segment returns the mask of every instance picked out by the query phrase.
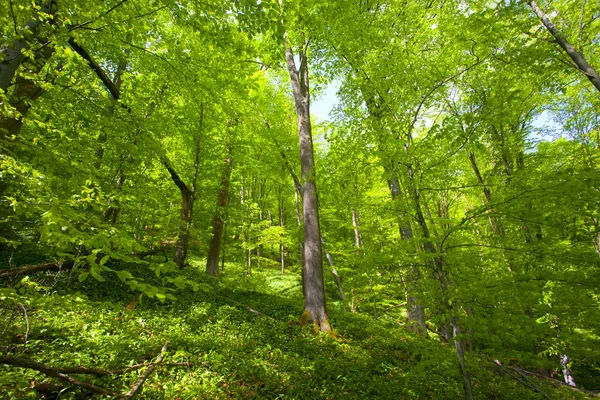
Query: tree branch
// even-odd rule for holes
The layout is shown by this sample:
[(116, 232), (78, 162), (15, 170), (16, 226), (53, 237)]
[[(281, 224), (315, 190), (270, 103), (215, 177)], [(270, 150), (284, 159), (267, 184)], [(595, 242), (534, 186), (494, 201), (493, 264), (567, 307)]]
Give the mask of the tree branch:
[(55, 262), (51, 263), (47, 263), (34, 265), (27, 265), (15, 268), (0, 270), (0, 277), (5, 277), (38, 272), (44, 271), (55, 270), (59, 271), (65, 269), (69, 269), (73, 267), (74, 263), (73, 261), (66, 261), (63, 263)]
[(85, 60), (86, 60), (91, 68), (96, 74), (100, 79), (114, 100), (118, 100), (120, 96), (120, 91), (113, 82), (106, 74), (100, 66), (86, 50), (81, 46), (71, 37), (68, 42), (75, 52), (81, 56)]
[(123, 397), (127, 399), (133, 398), (141, 389), (145, 381), (152, 373), (156, 369), (156, 364), (160, 364), (166, 351), (169, 343), (170, 342), (166, 341), (161, 350), (155, 362), (149, 364), (147, 368), (140, 377), (131, 388)]
[(35, 361), (23, 358), (19, 358), (8, 356), (0, 356), (0, 363), (28, 369), (32, 369), (41, 372), (50, 377), (52, 377), (68, 383), (74, 386), (77, 386), (99, 394), (108, 395), (120, 398), (124, 397), (120, 393), (85, 382), (81, 382), (76, 380), (57, 369)]
[(587, 61), (583, 54), (579, 53), (560, 32), (558, 29), (550, 19), (539, 7), (535, 0), (527, 0), (530, 7), (546, 28), (555, 39), (559, 45), (567, 54), (576, 65), (579, 70), (585, 75), (600, 93), (600, 76), (597, 72)]
[(190, 192), (190, 190), (187, 185), (186, 185), (178, 174), (170, 164), (169, 160), (164, 156), (160, 158), (163, 164), (167, 169), (172, 179), (175, 184), (180, 190), (182, 194)]
[(112, 7), (108, 10), (102, 15), (94, 19), (74, 26), (69, 28), (69, 32), (79, 28), (81, 28), (92, 23), (105, 16), (128, 1), (129, 0), (122, 0), (114, 6)]

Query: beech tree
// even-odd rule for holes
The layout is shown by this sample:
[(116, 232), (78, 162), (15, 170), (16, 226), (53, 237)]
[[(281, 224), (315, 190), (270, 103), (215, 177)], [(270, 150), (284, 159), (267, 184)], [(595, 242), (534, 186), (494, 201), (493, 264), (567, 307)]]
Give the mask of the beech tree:
[[(451, 364), (458, 394), (462, 385), (465, 398), (485, 397), (478, 362), (488, 353), (499, 369), (535, 361), (538, 373), (561, 377), (568, 386), (589, 387), (597, 362), (590, 357), (597, 342), (600, 238), (598, 75), (599, 5), (586, 1), (464, 1), (459, 3), (419, 0), (294, 2), (286, 1), (241, 1), (210, 4), (197, 2), (81, 1), (30, 2), (2, 0), (0, 65), (0, 250), (8, 266), (0, 275), (7, 277), (67, 269), (70, 287), (97, 287), (121, 281), (128, 296), (146, 296), (170, 302), (180, 290), (214, 291), (220, 302), (232, 286), (249, 296), (281, 286), (287, 309), (276, 318), (302, 312), (299, 323), (311, 322), (314, 330), (331, 334), (330, 316), (336, 324), (363, 317), (382, 329), (391, 324), (402, 329), (404, 337), (385, 338), (394, 343), (436, 343), (454, 358), (430, 365)], [(338, 103), (326, 122), (311, 117), (314, 99), (336, 87)], [(242, 303), (256, 315), (269, 314)]]

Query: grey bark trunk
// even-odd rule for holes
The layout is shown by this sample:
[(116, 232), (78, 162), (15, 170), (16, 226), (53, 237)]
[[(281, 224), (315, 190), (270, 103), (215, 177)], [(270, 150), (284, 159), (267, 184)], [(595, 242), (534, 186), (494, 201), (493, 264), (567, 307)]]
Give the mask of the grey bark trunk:
[(185, 261), (187, 257), (189, 242), (189, 232), (191, 224), (193, 205), (193, 193), (188, 190), (181, 190), (182, 200), (182, 207), (180, 221), (179, 234), (174, 253), (174, 262), (182, 269), (185, 265)]
[[(419, 297), (422, 279), (421, 272), (418, 266), (412, 264), (408, 270), (405, 281), (407, 304), (407, 319), (408, 329), (416, 332), (425, 337), (429, 337), (426, 325), (426, 317), (424, 308)], [(403, 214), (398, 213), (397, 216), (401, 239), (406, 241), (413, 239), (413, 232), (412, 227)], [(398, 201), (401, 194), (399, 182), (397, 177), (394, 172), (388, 182), (392, 199)]]
[[(492, 198), (491, 191), (485, 184), (482, 176), (478, 167), (474, 153), (470, 152), (468, 156), (473, 170), (479, 184), (483, 186), (483, 190), (484, 194), (487, 204), (492, 204)], [(491, 216), (488, 217), (492, 231), (500, 236), (504, 236), (504, 229), (501, 222)]]
[[(407, 303), (407, 324), (408, 328), (426, 337), (428, 336), (425, 311), (419, 296), (422, 279), (418, 265), (411, 265), (405, 280), (405, 287)], [(384, 166), (388, 179), (388, 184), (392, 199), (395, 203), (399, 203), (402, 194), (400, 189), (400, 185), (394, 165), (396, 163), (392, 160), (391, 164)], [(405, 214), (397, 211), (397, 219), (399, 231), (402, 240), (411, 240), (413, 237), (412, 227)], [(381, 108), (376, 103), (372, 97), (365, 96), (365, 100), (370, 115), (375, 118), (379, 128), (383, 130), (382, 116), (383, 117)]]
[[(284, 226), (284, 205), (283, 198), (281, 194), (281, 190), (280, 188), (278, 195), (279, 221), (279, 225), (282, 229)], [(281, 242), (279, 247), (280, 254), (281, 270), (282, 276), (285, 272), (285, 256), (284, 251), (285, 251), (283, 242)]]
[[(26, 23), (21, 31), (24, 35), (20, 38), (14, 40), (11, 46), (6, 46), (0, 49), (0, 55), (4, 56), (0, 62), (0, 88), (6, 93), (19, 67), (26, 60), (23, 50), (27, 48), (29, 43), (37, 43), (36, 36), (38, 29), (43, 23), (38, 12), (34, 17)], [(47, 14), (53, 14), (56, 8), (56, 1), (50, 0), (43, 3), (40, 9), (41, 12)]]
[(292, 85), (298, 121), (302, 185), (302, 197), (304, 228), (304, 275), (305, 315), (309, 315), (314, 326), (322, 331), (328, 332), (332, 330), (326, 311), (321, 244), (317, 194), (310, 115), (310, 101), (308, 65), (305, 51), (300, 51), (300, 65), (298, 70), (294, 61), (294, 56), (290, 47), (286, 45), (286, 62)]
[(362, 239), (360, 231), (360, 223), (359, 214), (353, 207), (352, 212), (352, 220), (355, 238), (355, 246), (357, 250), (358, 252), (362, 246)]
[[(423, 214), (421, 205), (420, 194), (415, 182), (414, 181), (414, 173), (412, 165), (409, 164), (407, 169), (410, 187), (418, 225), (421, 229), (423, 237), (426, 240), (424, 244), (424, 249), (433, 256), (432, 266), (436, 272), (443, 298), (445, 309), (452, 314), (456, 312), (454, 304), (449, 299), (449, 295), (448, 282), (445, 271), (443, 269), (443, 259), (438, 253), (434, 244), (430, 239), (430, 232)], [(467, 370), (464, 355), (464, 345), (462, 340), (458, 337), (460, 333), (460, 327), (457, 319), (454, 314), (450, 319), (450, 325), (452, 328), (452, 334), (457, 356), (463, 379), (463, 383), (465, 392), (465, 398), (469, 400), (473, 399), (472, 389), (469, 374)]]
[(321, 237), (322, 247), (323, 245), (323, 251), (325, 252), (326, 258), (331, 268), (332, 274), (334, 278), (337, 287), (340, 294), (340, 298), (345, 301), (346, 299), (341, 280), (340, 276), (338, 274), (333, 262), (333, 260), (331, 256), (326, 247), (326, 243), (323, 237)]
[(568, 366), (569, 360), (569, 356), (566, 354), (561, 354), (560, 357), (561, 366), (562, 366), (563, 377), (566, 384), (572, 387), (577, 387), (574, 379)]
[(528, 4), (539, 19), (546, 28), (552, 35), (561, 48), (563, 49), (575, 64), (578, 70), (583, 73), (600, 93), (600, 77), (598, 73), (587, 61), (583, 54), (582, 54), (575, 49), (560, 32), (551, 20), (539, 7), (535, 0), (528, 0)]
[(212, 226), (213, 226), (212, 232), (213, 234), (210, 244), (206, 267), (206, 273), (212, 276), (216, 276), (219, 271), (219, 256), (221, 251), (224, 223), (224, 211), (227, 204), (232, 166), (232, 147), (228, 146), (228, 152), (222, 172), (216, 210), (213, 220)]

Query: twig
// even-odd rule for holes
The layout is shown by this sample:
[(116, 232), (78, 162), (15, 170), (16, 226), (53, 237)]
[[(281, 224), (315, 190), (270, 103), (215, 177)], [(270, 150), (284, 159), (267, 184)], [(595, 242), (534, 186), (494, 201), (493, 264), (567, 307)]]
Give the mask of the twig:
[(85, 382), (78, 381), (56, 369), (35, 361), (23, 358), (19, 358), (8, 356), (0, 356), (0, 363), (24, 368), (36, 370), (43, 373), (48, 376), (64, 381), (72, 385), (84, 388), (96, 393), (122, 398), (123, 397), (120, 393), (107, 389)]
[(131, 388), (123, 397), (127, 399), (133, 398), (141, 389), (145, 381), (152, 373), (155, 369), (157, 364), (158, 364), (162, 361), (164, 354), (167, 350), (167, 348), (169, 343), (170, 342), (166, 341), (162, 348), (160, 353), (157, 358), (155, 362), (149, 364), (147, 369), (144, 371), (140, 377)]

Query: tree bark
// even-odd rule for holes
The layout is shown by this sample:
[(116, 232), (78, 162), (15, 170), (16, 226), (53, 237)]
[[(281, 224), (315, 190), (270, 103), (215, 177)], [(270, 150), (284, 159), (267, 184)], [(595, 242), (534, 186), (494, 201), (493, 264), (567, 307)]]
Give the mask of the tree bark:
[[(488, 205), (492, 205), (492, 200), (491, 191), (485, 184), (482, 176), (478, 167), (474, 153), (470, 152), (468, 156), (473, 170), (479, 184), (483, 185), (483, 190), (486, 201)], [(504, 229), (502, 223), (495, 218), (491, 216), (489, 216), (490, 225), (494, 233), (495, 233), (502, 237), (504, 236)]]
[(583, 73), (600, 93), (600, 76), (596, 70), (589, 64), (583, 54), (582, 54), (575, 49), (561, 33), (551, 20), (539, 7), (535, 0), (527, 0), (530, 7), (546, 28), (555, 39), (558, 44), (567, 54), (575, 64), (578, 70)]
[[(25, 24), (22, 30), (25, 33), (22, 38), (15, 39), (11, 46), (5, 46), (0, 49), (0, 55), (4, 56), (0, 62), (0, 88), (6, 93), (15, 75), (17, 70), (26, 59), (23, 50), (27, 48), (29, 43), (33, 43), (38, 42), (36, 35), (39, 27), (43, 24), (43, 20), (41, 20), (37, 12), (34, 17)], [(53, 14), (56, 9), (56, 0), (50, 0), (43, 3), (40, 9), (41, 12), (47, 14)]]
[(195, 200), (199, 167), (200, 145), (203, 126), (204, 110), (202, 104), (200, 108), (199, 127), (199, 131), (195, 138), (194, 171), (193, 180), (191, 188), (186, 185), (171, 165), (168, 159), (164, 156), (160, 159), (168, 171), (174, 183), (180, 190), (182, 198), (182, 204), (178, 239), (175, 247), (174, 258), (174, 262), (182, 269), (185, 265), (189, 243), (189, 234), (193, 218), (193, 208)]
[[(284, 224), (284, 204), (283, 197), (281, 191), (281, 187), (278, 192), (278, 207), (279, 221), (279, 225), (283, 230)], [(282, 276), (285, 272), (285, 250), (283, 241), (281, 241), (279, 247), (281, 267)]]
[[(408, 271), (405, 282), (405, 289), (407, 301), (407, 325), (409, 329), (419, 333), (421, 335), (427, 337), (428, 333), (426, 326), (426, 318), (425, 311), (419, 296), (421, 292), (420, 288), (422, 283), (422, 279), (421, 272), (418, 266), (413, 264)], [(385, 172), (388, 177), (387, 182), (393, 202), (398, 206), (402, 195), (399, 181), (395, 166), (395, 162), (393, 159), (388, 165), (384, 165)], [(410, 223), (405, 214), (397, 210), (396, 215), (401, 240), (405, 241), (413, 239), (413, 231)], [(363, 95), (370, 115), (374, 118), (379, 129), (383, 130), (383, 115), (380, 107), (372, 97), (364, 96), (364, 90)]]
[(323, 237), (321, 237), (322, 244), (323, 248), (324, 253), (325, 251), (326, 258), (331, 268), (332, 274), (334, 278), (337, 287), (340, 294), (340, 298), (345, 301), (346, 299), (345, 295), (341, 281), (341, 279), (334, 265), (333, 260), (329, 252), (328, 252), (326, 247), (326, 243)]
[(15, 268), (5, 269), (0, 270), (0, 277), (6, 277), (19, 275), (26, 274), (30, 274), (38, 272), (54, 270), (58, 271), (70, 269), (74, 266), (74, 262), (69, 260), (62, 263), (52, 262), (54, 263), (48, 263), (33, 265), (27, 265)]
[(351, 211), (352, 215), (352, 220), (355, 239), (355, 246), (357, 250), (357, 252), (359, 252), (362, 246), (362, 239), (360, 231), (360, 219), (359, 214), (357, 210), (353, 208)]
[(162, 162), (167, 169), (174, 183), (180, 190), (182, 198), (182, 205), (180, 217), (179, 236), (175, 248), (174, 257), (174, 261), (180, 268), (184, 267), (188, 249), (189, 237), (189, 231), (192, 219), (193, 204), (194, 202), (193, 193), (182, 180), (164, 156)]
[[(410, 267), (406, 276), (407, 318), (408, 328), (416, 332), (425, 337), (429, 337), (426, 325), (426, 321), (425, 310), (419, 297), (422, 280), (422, 275), (419, 267), (413, 264)], [(405, 216), (401, 213), (397, 213), (398, 226), (400, 231), (401, 239), (405, 241), (413, 239), (413, 231), (410, 222), (406, 220)], [(400, 187), (398, 179), (392, 168), (392, 176), (388, 182), (392, 199), (397, 203), (401, 195)]]
[(572, 387), (577, 387), (573, 376), (568, 366), (569, 360), (569, 356), (566, 354), (561, 354), (560, 357), (561, 367), (562, 365), (563, 378), (566, 384)]
[(298, 122), (302, 186), (302, 199), (304, 227), (304, 281), (305, 315), (309, 316), (315, 327), (325, 332), (331, 332), (332, 330), (326, 311), (322, 258), (321, 237), (319, 219), (317, 194), (310, 115), (310, 102), (309, 79), (306, 50), (300, 52), (300, 66), (297, 70), (291, 46), (286, 45), (286, 62), (292, 85)]
[(221, 176), (220, 187), (218, 195), (216, 211), (212, 223), (212, 236), (210, 244), (206, 267), (206, 273), (212, 276), (216, 276), (219, 271), (219, 256), (221, 251), (223, 235), (224, 221), (224, 212), (228, 200), (229, 188), (232, 166), (232, 146), (228, 145), (226, 157)]

